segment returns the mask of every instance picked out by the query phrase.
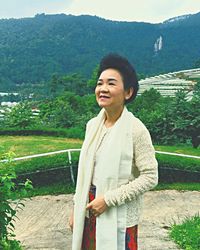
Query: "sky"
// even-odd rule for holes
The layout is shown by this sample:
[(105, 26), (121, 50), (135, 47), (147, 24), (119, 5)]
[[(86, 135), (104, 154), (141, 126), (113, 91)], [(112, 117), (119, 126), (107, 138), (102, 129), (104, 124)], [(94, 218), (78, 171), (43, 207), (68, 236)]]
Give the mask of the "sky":
[(162, 22), (170, 18), (182, 15), (188, 14), (192, 14), (200, 12), (200, 0), (121, 0), (54, 0), (0, 0), (0, 19), (5, 18), (13, 18), (32, 17), (38, 14), (44, 13), (47, 14), (57, 14), (61, 13), (68, 14), (79, 15), (86, 14), (99, 16), (103, 18), (111, 20), (124, 21), (140, 21), (153, 23), (157, 23)]

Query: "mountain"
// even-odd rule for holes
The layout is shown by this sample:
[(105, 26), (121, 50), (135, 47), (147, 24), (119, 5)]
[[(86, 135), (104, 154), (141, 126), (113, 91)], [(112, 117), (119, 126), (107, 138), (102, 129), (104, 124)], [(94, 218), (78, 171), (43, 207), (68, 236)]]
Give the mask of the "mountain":
[(191, 14), (187, 15), (184, 15), (171, 18), (163, 22), (165, 24), (174, 24), (172, 25), (176, 24), (180, 24), (182, 21), (191, 17)]
[(170, 19), (163, 23), (157, 24), (153, 24), (141, 22), (126, 22), (105, 20), (96, 16), (89, 16), (87, 15), (77, 16), (61, 14), (57, 15), (47, 15), (43, 14), (37, 15), (33, 18), (11, 19), (0, 19), (0, 91), (10, 88), (14, 89), (17, 84), (28, 83), (36, 83), (49, 80), (54, 73), (61, 75), (78, 72), (89, 78), (93, 70), (97, 65), (102, 56), (110, 52), (116, 52), (128, 57), (130, 61), (134, 64), (138, 73), (142, 73), (146, 75), (152, 75), (185, 69), (193, 67), (196, 61), (200, 60), (200, 13), (196, 14)]
[(172, 26), (175, 27), (184, 25), (185, 27), (188, 26), (199, 26), (200, 16), (200, 11), (199, 13), (193, 14), (184, 15), (171, 18), (163, 22), (164, 23), (162, 23), (165, 27), (167, 24), (168, 28), (170, 24)]

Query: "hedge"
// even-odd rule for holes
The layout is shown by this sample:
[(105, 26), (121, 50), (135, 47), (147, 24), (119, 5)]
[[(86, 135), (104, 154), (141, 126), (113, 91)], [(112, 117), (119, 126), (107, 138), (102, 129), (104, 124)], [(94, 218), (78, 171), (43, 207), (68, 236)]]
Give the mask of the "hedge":
[[(56, 168), (69, 165), (67, 154), (68, 153), (63, 153), (59, 154), (48, 156), (41, 157), (29, 159), (25, 160), (15, 161), (10, 164), (12, 169), (14, 167), (17, 175), (25, 173), (33, 172), (41, 170)], [(78, 162), (79, 152), (73, 152), (72, 154), (74, 164)], [(6, 165), (8, 164), (1, 164), (0, 171), (0, 172), (5, 170), (6, 171), (9, 167)]]
[(18, 128), (0, 128), (0, 135), (8, 135), (17, 136), (15, 135), (22, 136), (37, 135), (50, 136), (54, 136), (72, 138), (78, 138), (83, 139), (84, 137), (84, 133), (85, 133), (84, 129), (80, 128), (81, 127), (63, 128), (46, 128), (40, 127), (42, 128), (28, 128), (24, 129)]
[(200, 173), (200, 159), (190, 158), (177, 156), (161, 154), (156, 154), (156, 159), (157, 157), (158, 163), (160, 168), (172, 168), (184, 170), (193, 171), (199, 171)]

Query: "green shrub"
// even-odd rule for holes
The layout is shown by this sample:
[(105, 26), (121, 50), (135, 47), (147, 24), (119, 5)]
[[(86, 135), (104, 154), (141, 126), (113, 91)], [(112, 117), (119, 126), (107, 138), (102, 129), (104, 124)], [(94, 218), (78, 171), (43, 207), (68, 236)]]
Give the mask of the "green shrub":
[(17, 210), (23, 208), (24, 204), (19, 200), (16, 200), (17, 196), (16, 195), (16, 190), (18, 190), (18, 194), (25, 195), (26, 195), (28, 189), (32, 188), (32, 186), (29, 180), (28, 180), (24, 183), (20, 183), (17, 187), (14, 181), (16, 178), (15, 170), (10, 167), (7, 171), (3, 173), (3, 171), (1, 172), (0, 179), (0, 245), (1, 249), (5, 249), (11, 250), (16, 249), (21, 249), (18, 241), (14, 239), (15, 237), (14, 230), (15, 228), (13, 223), (16, 217), (16, 214)]
[(85, 133), (84, 129), (83, 129), (79, 127), (75, 127), (64, 129), (66, 128), (50, 128), (38, 127), (36, 128), (28, 128), (24, 129), (18, 128), (1, 128), (0, 131), (0, 135), (17, 135), (22, 136), (34, 135), (53, 136), (63, 137), (72, 138), (78, 138), (83, 139), (84, 137), (84, 133)]
[(160, 168), (164, 167), (169, 168), (174, 168), (183, 170), (196, 171), (200, 171), (200, 161), (199, 159), (191, 158), (182, 157), (170, 155), (158, 154), (157, 153), (156, 157), (158, 161), (158, 163)]
[(160, 183), (152, 190), (178, 190), (183, 191), (181, 190), (192, 191), (200, 191), (200, 183), (182, 183), (176, 182), (178, 183)]
[[(15, 237), (14, 230), (15, 228), (13, 223), (16, 216), (17, 209), (21, 209), (24, 205), (21, 201), (14, 201), (12, 200), (16, 198), (16, 186), (14, 182), (16, 178), (15, 172), (10, 170), (8, 174), (0, 175), (0, 247), (1, 245), (5, 248), (2, 249), (17, 249), (12, 247), (19, 245), (17, 244), (20, 243), (13, 238)], [(25, 195), (27, 191), (31, 186), (30, 182), (26, 181), (24, 184), (20, 184), (20, 193), (24, 195)], [(15, 208), (12, 207), (15, 205)]]
[(199, 250), (200, 248), (200, 219), (199, 215), (197, 215), (192, 218), (188, 218), (180, 225), (173, 225), (170, 232), (170, 236), (182, 249), (187, 250)]
[[(38, 170), (41, 170), (55, 168), (63, 166), (68, 166), (69, 164), (68, 160), (67, 153), (62, 153), (60, 154), (59, 154), (48, 156), (41, 157), (24, 160), (13, 162), (13, 167), (14, 165), (17, 174), (27, 173), (34, 172)], [(73, 152), (72, 154), (73, 164), (77, 164), (79, 156), (79, 152)], [(6, 167), (2, 167), (3, 170)], [(1, 168), (0, 170), (1, 172)]]
[(0, 249), (7, 250), (20, 250), (24, 249), (20, 246), (20, 242), (16, 240), (0, 240)]
[(59, 167), (62, 166), (66, 166), (67, 164), (67, 155), (63, 153), (64, 154), (60, 154), (49, 156), (47, 156), (29, 159), (27, 160), (18, 161), (14, 163), (15, 168), (17, 173), (19, 174), (24, 173), (34, 172), (38, 170), (42, 170)]
[(24, 198), (37, 196), (42, 195), (52, 195), (67, 194), (71, 194), (75, 192), (75, 187), (73, 185), (60, 182), (60, 183), (53, 184), (49, 185), (44, 185), (39, 187), (35, 187), (27, 192), (28, 193), (24, 195)]

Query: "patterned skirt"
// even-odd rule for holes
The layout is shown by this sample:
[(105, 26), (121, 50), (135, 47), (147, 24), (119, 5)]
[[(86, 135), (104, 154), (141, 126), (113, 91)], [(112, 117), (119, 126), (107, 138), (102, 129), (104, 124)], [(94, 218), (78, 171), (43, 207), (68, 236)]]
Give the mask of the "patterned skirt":
[[(85, 218), (84, 231), (83, 233), (82, 250), (96, 250), (96, 218), (89, 210), (89, 218)], [(126, 228), (125, 245), (125, 250), (138, 250), (137, 243), (138, 227), (137, 225), (132, 227)], [(94, 198), (95, 200), (95, 194), (96, 190), (95, 186), (91, 186), (90, 188), (89, 195), (89, 201), (92, 201)]]

